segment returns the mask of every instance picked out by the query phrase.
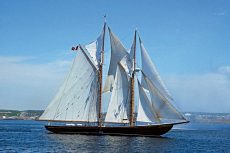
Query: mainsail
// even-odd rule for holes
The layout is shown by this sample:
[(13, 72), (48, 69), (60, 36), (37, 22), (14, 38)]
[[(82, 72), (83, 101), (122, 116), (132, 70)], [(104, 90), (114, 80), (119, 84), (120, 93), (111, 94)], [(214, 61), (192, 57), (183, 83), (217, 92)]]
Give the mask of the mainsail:
[(105, 118), (105, 122), (124, 123), (128, 123), (129, 102), (129, 77), (123, 67), (119, 64), (118, 64), (116, 72), (115, 80), (114, 82), (113, 89), (107, 113)]
[(74, 121), (97, 122), (98, 118), (98, 102), (97, 104), (98, 96), (98, 86), (99, 86), (98, 82), (97, 69), (87, 51), (80, 46), (77, 52), (69, 74), (53, 100), (52, 101), (40, 118), (40, 120)]

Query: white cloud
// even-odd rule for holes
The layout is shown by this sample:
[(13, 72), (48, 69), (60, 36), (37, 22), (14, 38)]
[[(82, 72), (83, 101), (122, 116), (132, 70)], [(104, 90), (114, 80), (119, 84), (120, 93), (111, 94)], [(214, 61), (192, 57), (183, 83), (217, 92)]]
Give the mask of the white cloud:
[(0, 64), (13, 63), (17, 63), (20, 62), (18, 63), (29, 60), (34, 59), (34, 57), (26, 56), (0, 56)]
[(230, 75), (230, 66), (222, 66), (218, 69), (219, 71), (219, 72), (223, 74)]
[[(61, 59), (44, 63), (32, 63), (29, 61), (36, 59), (35, 57), (0, 57), (0, 109), (6, 108), (7, 109), (44, 109), (53, 97), (58, 89), (70, 67), (72, 61), (68, 59)], [(230, 112), (230, 66), (221, 66), (216, 72), (206, 74), (169, 76), (165, 77), (166, 84), (175, 100), (176, 105), (183, 111), (217, 112)]]
[(186, 111), (209, 112), (221, 112), (230, 113), (230, 79), (228, 76), (230, 73), (222, 73), (225, 72), (229, 72), (229, 66), (224, 66), (226, 67), (221, 67), (218, 72), (214, 73), (201, 74), (197, 75), (193, 75), (175, 76), (167, 77), (167, 83), (175, 98), (177, 104), (181, 110)]
[(58, 87), (64, 78), (66, 73), (69, 69), (69, 66), (72, 60), (65, 59), (61, 59), (56, 61), (52, 61), (47, 63), (38, 64), (36, 63), (32, 63), (29, 61), (36, 58), (34, 57), (7, 57), (1, 56), (0, 59), (0, 108), (17, 109), (43, 109), (49, 102), (53, 96)]
[(225, 14), (225, 12), (217, 12), (215, 13), (214, 14), (214, 15), (219, 16), (224, 16)]

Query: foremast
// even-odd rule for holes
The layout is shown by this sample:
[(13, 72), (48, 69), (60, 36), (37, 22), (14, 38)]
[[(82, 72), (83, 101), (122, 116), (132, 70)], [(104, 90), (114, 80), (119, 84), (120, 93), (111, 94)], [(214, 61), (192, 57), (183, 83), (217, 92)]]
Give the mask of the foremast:
[(103, 78), (102, 79), (103, 75), (103, 71), (104, 57), (104, 45), (105, 39), (106, 23), (106, 16), (104, 16), (104, 20), (103, 33), (102, 43), (101, 54), (101, 59), (99, 67), (99, 76), (98, 74), (99, 80), (98, 78), (99, 82), (99, 93), (98, 108), (98, 126), (101, 127), (102, 125), (102, 96), (103, 80), (102, 82)]
[(130, 94), (131, 98), (130, 96), (130, 126), (134, 126), (134, 113), (135, 97), (135, 77), (136, 61), (136, 33), (137, 33), (135, 29), (133, 44), (132, 47), (131, 52), (133, 52), (131, 56), (132, 56), (134, 57), (131, 57), (132, 61), (133, 68), (132, 73), (130, 80), (130, 92), (131, 90)]

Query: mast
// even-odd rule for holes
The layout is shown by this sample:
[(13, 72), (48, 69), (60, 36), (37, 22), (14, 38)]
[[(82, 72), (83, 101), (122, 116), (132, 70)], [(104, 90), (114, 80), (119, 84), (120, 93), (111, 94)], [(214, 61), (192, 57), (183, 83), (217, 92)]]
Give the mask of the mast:
[(99, 101), (98, 116), (98, 126), (101, 127), (102, 125), (102, 78), (103, 72), (104, 56), (104, 44), (105, 38), (106, 22), (106, 16), (104, 16), (104, 21), (103, 34), (103, 38), (101, 52), (101, 61), (99, 67), (99, 77), (98, 75), (99, 79)]
[(130, 86), (131, 92), (130, 96), (131, 94), (130, 103), (130, 126), (134, 126), (134, 91), (135, 77), (136, 61), (136, 29), (135, 31), (133, 44), (132, 48), (133, 46), (133, 62), (132, 60), (133, 64), (133, 69), (132, 76), (130, 80)]

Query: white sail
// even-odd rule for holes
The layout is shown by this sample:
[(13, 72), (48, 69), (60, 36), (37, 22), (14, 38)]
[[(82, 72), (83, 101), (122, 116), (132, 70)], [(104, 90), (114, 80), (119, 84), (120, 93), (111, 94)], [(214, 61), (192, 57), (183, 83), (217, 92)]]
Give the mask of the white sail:
[[(170, 99), (172, 99), (168, 92), (168, 91), (165, 86), (160, 77), (155, 66), (147, 52), (140, 38), (139, 36), (139, 38), (141, 53), (142, 66), (142, 70), (145, 74), (154, 84), (159, 91)], [(143, 81), (141, 82), (143, 87), (146, 88), (147, 88), (146, 84), (143, 83)]]
[(105, 85), (103, 91), (104, 92), (112, 91), (114, 80), (116, 73), (118, 62), (120, 62), (124, 56), (125, 56), (129, 53), (127, 51), (116, 35), (110, 30), (110, 28), (109, 27), (109, 31), (111, 46), (111, 56), (109, 69), (107, 79), (106, 77)]
[[(137, 31), (135, 30), (133, 42), (129, 53), (131, 64), (132, 62), (132, 68), (134, 68), (134, 63), (135, 65), (134, 61), (135, 63), (135, 58), (136, 54), (135, 56), (136, 52), (136, 35)], [(134, 71), (134, 69), (131, 70)]]
[(134, 61), (134, 51), (136, 46), (134, 45), (136, 45), (134, 41), (132, 45), (129, 53), (131, 61)]
[(115, 80), (114, 82), (113, 89), (109, 105), (107, 113), (105, 118), (105, 122), (124, 123), (128, 123), (129, 101), (129, 80), (128, 76), (125, 71), (123, 67), (119, 64), (118, 63)]
[(151, 102), (147, 96), (145, 91), (143, 90), (145, 90), (138, 81), (139, 98), (138, 107), (137, 118), (137, 122), (148, 122), (159, 123), (160, 121), (156, 113), (156, 109), (155, 111), (154, 107)]
[(101, 60), (101, 55), (103, 40), (104, 33), (105, 31), (103, 30), (99, 37), (98, 37), (96, 41), (91, 42), (91, 43), (84, 46), (87, 49), (95, 64), (96, 65), (98, 66), (100, 64)]
[(133, 63), (129, 55), (130, 54), (128, 54), (124, 56), (119, 63), (120, 63), (128, 75), (129, 74), (131, 77), (133, 70)]
[(98, 81), (97, 70), (86, 50), (81, 47), (80, 46), (77, 52), (69, 74), (58, 92), (55, 97), (50, 104), (45, 110), (39, 120), (73, 121), (77, 121), (96, 122), (98, 121), (98, 103), (97, 105), (98, 97)]
[[(99, 108), (99, 104), (103, 107), (105, 100), (101, 104), (101, 87), (102, 81), (99, 76), (102, 67), (98, 67), (103, 65), (102, 52), (104, 44), (105, 28), (105, 24), (103, 31), (96, 41), (93, 42), (84, 46), (79, 46), (70, 72), (54, 98), (45, 110), (41, 117), (38, 119), (42, 120), (53, 121), (94, 122), (98, 122), (99, 115), (101, 114), (101, 106)], [(130, 53), (127, 52), (127, 51), (116, 35), (109, 29), (110, 40), (111, 44), (111, 56), (109, 69), (103, 92), (111, 91), (111, 96), (106, 116), (104, 122), (107, 123), (129, 123), (130, 115), (132, 111), (130, 105), (130, 96), (131, 86), (130, 77), (137, 79), (136, 70), (134, 70), (135, 61), (134, 57), (136, 48), (136, 31)], [(173, 100), (169, 94), (158, 73), (155, 66), (143, 45), (139, 37), (140, 43), (142, 66), (142, 71), (141, 83), (137, 80), (139, 93), (134, 88), (134, 94), (136, 99), (139, 94), (137, 116), (136, 121), (154, 124), (175, 123), (186, 121), (182, 114), (171, 104), (172, 100)], [(99, 122), (98, 126), (100, 127), (104, 123)]]
[(162, 122), (176, 122), (181, 120), (185, 120), (185, 119), (181, 113), (171, 104), (168, 98), (164, 96), (165, 95), (161, 93), (152, 82), (146, 75), (142, 73), (144, 84), (146, 84), (150, 94), (152, 106), (153, 106), (158, 117), (161, 121)]
[(134, 38), (129, 54), (125, 55), (121, 60), (120, 63), (124, 68), (127, 73), (131, 76), (134, 70), (134, 54), (136, 46), (136, 32), (135, 30)]

